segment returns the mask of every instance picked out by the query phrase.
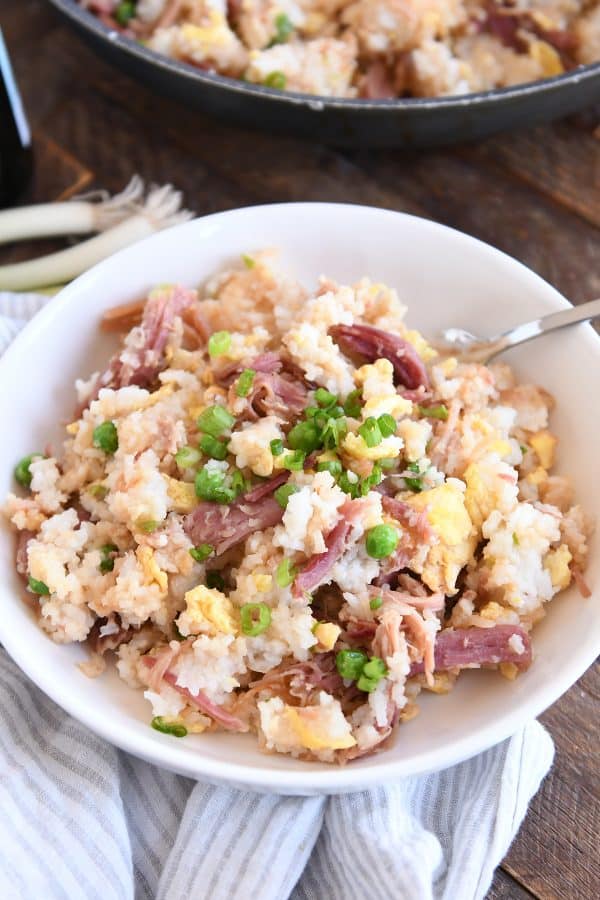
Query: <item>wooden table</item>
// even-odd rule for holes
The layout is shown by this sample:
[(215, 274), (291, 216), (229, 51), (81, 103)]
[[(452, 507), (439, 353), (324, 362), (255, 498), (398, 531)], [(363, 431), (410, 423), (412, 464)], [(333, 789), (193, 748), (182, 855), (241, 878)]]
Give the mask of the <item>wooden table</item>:
[[(37, 165), (30, 199), (48, 201), (100, 186), (117, 192), (136, 171), (149, 181), (172, 182), (185, 192), (186, 205), (200, 214), (263, 202), (304, 200), (349, 201), (417, 213), (471, 233), (523, 261), (576, 303), (600, 296), (600, 116), (591, 112), (559, 124), (446, 150), (410, 152), (386, 151), (341, 151), (303, 142), (230, 128), (156, 97), (98, 60), (59, 22), (43, 0), (0, 0), (0, 22), (9, 46), (35, 136)], [(595, 666), (541, 718), (556, 743), (556, 763), (531, 806), (526, 821), (496, 876), (488, 900), (536, 898), (570, 900), (594, 900), (600, 896), (600, 721), (600, 668)], [(24, 252), (4, 249), (0, 259), (17, 258)]]

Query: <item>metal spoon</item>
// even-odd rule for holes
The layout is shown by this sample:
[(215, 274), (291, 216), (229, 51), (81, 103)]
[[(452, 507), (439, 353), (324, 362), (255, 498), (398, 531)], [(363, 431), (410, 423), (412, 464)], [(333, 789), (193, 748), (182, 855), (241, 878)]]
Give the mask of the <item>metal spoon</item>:
[(489, 338), (482, 338), (460, 328), (449, 328), (442, 332), (443, 343), (438, 346), (443, 350), (455, 349), (459, 351), (461, 357), (470, 361), (486, 364), (494, 357), (508, 349), (542, 335), (567, 326), (590, 320), (600, 315), (600, 298), (581, 305), (554, 313), (524, 324), (518, 325), (499, 335)]

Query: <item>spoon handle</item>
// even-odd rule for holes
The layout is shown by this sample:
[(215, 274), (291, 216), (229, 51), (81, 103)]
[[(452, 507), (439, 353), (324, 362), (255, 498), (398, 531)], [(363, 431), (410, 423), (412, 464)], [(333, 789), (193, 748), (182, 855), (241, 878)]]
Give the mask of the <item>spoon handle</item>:
[(589, 320), (600, 315), (600, 297), (598, 299), (551, 314), (530, 322), (522, 324), (505, 332), (497, 338), (497, 345), (494, 349), (494, 355), (516, 345), (527, 341), (542, 334), (548, 333), (566, 326)]

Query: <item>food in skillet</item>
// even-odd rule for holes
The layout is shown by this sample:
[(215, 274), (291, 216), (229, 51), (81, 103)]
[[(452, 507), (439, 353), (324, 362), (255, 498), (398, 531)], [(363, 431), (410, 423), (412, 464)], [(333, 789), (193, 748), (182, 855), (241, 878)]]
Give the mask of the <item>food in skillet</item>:
[(347, 287), (323, 277), (312, 295), (280, 272), (269, 254), (260, 252), (210, 280), (199, 292), (178, 286), (158, 286), (146, 300), (107, 313), (104, 324), (129, 332), (104, 371), (77, 383), (79, 406), (60, 454), (32, 454), (16, 465), (15, 477), (23, 490), (9, 496), (4, 510), (18, 534), (17, 568), (24, 578), (41, 627), (58, 643), (87, 642), (92, 656), (83, 669), (98, 675), (111, 655), (122, 678), (148, 698), (148, 724), (175, 737), (216, 729), (255, 733), (262, 749), (339, 764), (383, 748), (397, 725), (415, 716), (420, 691), (448, 692), (463, 669), (486, 667), (512, 679), (532, 663), (532, 629), (553, 597), (575, 580), (584, 594), (588, 523), (564, 476), (552, 474), (556, 442), (548, 423), (553, 398), (539, 386), (517, 383), (507, 364), (485, 366), (439, 357), (422, 336), (404, 324), (405, 309), (394, 290), (366, 279)]
[(600, 61), (600, 3), (596, 0), (378, 0), (158, 0), (123, 2), (117, 0), (80, 0), (82, 5), (98, 15), (107, 25), (141, 41), (156, 51), (213, 72), (279, 89), (327, 96), (380, 98), (445, 96), (509, 86), (557, 75), (578, 65)]

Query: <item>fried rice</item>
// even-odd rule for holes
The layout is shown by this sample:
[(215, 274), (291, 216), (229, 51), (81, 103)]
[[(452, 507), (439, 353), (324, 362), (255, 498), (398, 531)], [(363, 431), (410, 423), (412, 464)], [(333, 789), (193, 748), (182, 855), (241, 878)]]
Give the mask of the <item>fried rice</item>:
[(145, 43), (151, 49), (205, 70), (275, 88), (325, 96), (380, 98), (445, 96), (505, 87), (557, 75), (577, 66), (600, 60), (600, 3), (596, 0), (226, 0), (140, 0), (124, 3), (119, 0), (80, 0), (81, 4), (99, 16), (109, 26)]
[(147, 698), (149, 725), (174, 737), (215, 730), (254, 733), (262, 750), (340, 764), (382, 749), (399, 724), (415, 716), (421, 690), (448, 693), (463, 669), (494, 669), (510, 680), (529, 667), (533, 657), (531, 632), (551, 600), (574, 580), (583, 592), (590, 524), (564, 475), (552, 474), (557, 440), (548, 426), (554, 399), (540, 386), (518, 383), (507, 364), (485, 366), (440, 355), (421, 334), (405, 325), (405, 308), (393, 289), (365, 278), (352, 286), (323, 278), (312, 293), (280, 271), (275, 255), (267, 251), (248, 256), (195, 291), (175, 284), (157, 287), (145, 300), (108, 312), (103, 327), (129, 329), (105, 370), (77, 383), (77, 409), (60, 453), (32, 453), (14, 469), (20, 490), (8, 496), (3, 510), (17, 533), (17, 567), (41, 626), (56, 643), (84, 642), (90, 652), (84, 673), (97, 677), (112, 659), (122, 679)]

